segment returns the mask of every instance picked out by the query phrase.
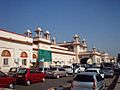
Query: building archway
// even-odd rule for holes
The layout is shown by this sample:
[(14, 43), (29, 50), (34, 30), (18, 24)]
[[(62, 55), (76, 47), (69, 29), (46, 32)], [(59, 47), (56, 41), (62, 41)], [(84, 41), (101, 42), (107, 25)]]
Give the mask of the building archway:
[(80, 61), (81, 64), (92, 64), (92, 60), (90, 58), (86, 57), (84, 59), (83, 57)]
[(87, 64), (87, 60), (90, 58), (82, 58), (80, 61), (81, 64)]

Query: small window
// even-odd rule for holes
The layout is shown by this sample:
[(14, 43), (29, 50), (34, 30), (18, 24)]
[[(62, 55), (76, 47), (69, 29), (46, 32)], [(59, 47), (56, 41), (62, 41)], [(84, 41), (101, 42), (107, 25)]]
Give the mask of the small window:
[(0, 71), (0, 77), (5, 77), (7, 75), (5, 74), (4, 73)]
[(1, 55), (3, 57), (11, 57), (11, 53), (7, 50), (4, 50)]
[(3, 65), (8, 65), (8, 58), (4, 58), (3, 61)]
[(26, 52), (22, 52), (21, 54), (21, 58), (27, 58), (28, 56)]
[(26, 59), (22, 59), (22, 65), (27, 65), (27, 60)]
[(37, 58), (36, 54), (33, 54), (33, 59), (37, 59)]
[(10, 68), (9, 72), (17, 72), (17, 68)]
[(27, 73), (27, 69), (20, 69), (18, 72), (18, 74), (22, 74), (22, 75)]
[(32, 69), (31, 68), (30, 73), (40, 73), (40, 71), (36, 69)]
[(30, 72), (31, 73), (35, 73), (35, 70), (31, 69)]

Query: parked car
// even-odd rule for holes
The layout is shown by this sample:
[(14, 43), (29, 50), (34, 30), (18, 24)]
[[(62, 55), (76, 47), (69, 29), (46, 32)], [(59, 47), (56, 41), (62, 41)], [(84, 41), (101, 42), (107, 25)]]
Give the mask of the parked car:
[(119, 63), (115, 63), (114, 66), (114, 70), (115, 72), (120, 71), (120, 64)]
[(38, 69), (24, 68), (20, 68), (17, 74), (16, 80), (17, 78), (17, 83), (23, 84), (23, 83), (29, 86), (30, 84), (34, 82), (45, 81), (46, 74), (44, 74), (44, 73), (39, 71)]
[(104, 78), (104, 74), (102, 70), (98, 68), (90, 68), (86, 69), (86, 72), (95, 72), (101, 75), (102, 78)]
[(13, 77), (11, 77), (5, 74), (4, 72), (0, 71), (0, 88), (5, 88), (9, 87), (9, 88), (13, 89), (16, 83), (16, 79)]
[(102, 79), (101, 75), (94, 72), (82, 72), (78, 74), (74, 77), (74, 78), (71, 85), (71, 90), (103, 90), (105, 87), (105, 82), (103, 78)]
[(109, 76), (112, 77), (114, 76), (114, 72), (113, 68), (108, 67), (104, 67), (102, 70), (106, 78), (107, 77)]
[(64, 68), (60, 67), (51, 67), (50, 69), (46, 71), (46, 76), (49, 77), (53, 77), (60, 78), (62, 76), (68, 76), (68, 74), (66, 70)]
[(75, 69), (75, 73), (79, 73), (85, 71), (85, 68), (83, 66), (79, 65), (78, 68)]
[(84, 67), (81, 65), (77, 64), (73, 64), (73, 72), (74, 74), (81, 73), (79, 72), (85, 71), (85, 67)]
[(73, 67), (71, 66), (65, 66), (67, 65), (63, 66), (63, 67), (67, 72), (69, 74), (73, 74)]

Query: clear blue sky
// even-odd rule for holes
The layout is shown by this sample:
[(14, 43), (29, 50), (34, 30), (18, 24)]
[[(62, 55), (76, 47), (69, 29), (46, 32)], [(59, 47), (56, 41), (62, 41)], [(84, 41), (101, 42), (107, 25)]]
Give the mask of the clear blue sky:
[(73, 36), (73, 35), (77, 33), (80, 37), (81, 39), (85, 38), (87, 42), (89, 50), (90, 48), (90, 51), (94, 45), (97, 49), (99, 49), (109, 53), (110, 55), (114, 55), (117, 56), (117, 55), (120, 51), (120, 0), (0, 0), (0, 27), (1, 29), (5, 29), (13, 32), (20, 33), (20, 34), (25, 32), (27, 28), (28, 29), (32, 29), (31, 30), (35, 35), (34, 31), (39, 25), (44, 31), (48, 30), (51, 34), (51, 36), (56, 38), (57, 41), (71, 41)]

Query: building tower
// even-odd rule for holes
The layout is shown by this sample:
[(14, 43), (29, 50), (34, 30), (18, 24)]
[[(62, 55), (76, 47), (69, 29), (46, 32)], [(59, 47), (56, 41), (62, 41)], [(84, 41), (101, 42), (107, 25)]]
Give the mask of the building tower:
[(78, 54), (79, 56), (80, 46), (80, 39), (78, 35), (76, 34), (72, 37), (74, 38), (73, 43), (74, 51), (76, 54), (76, 58), (75, 63), (80, 63), (79, 57)]
[(44, 34), (45, 38), (49, 40), (50, 40), (50, 35), (49, 31), (46, 31)]
[(28, 37), (32, 37), (32, 33), (29, 28), (25, 33), (26, 36)]
[(36, 37), (38, 37), (42, 38), (43, 36), (43, 30), (39, 27), (35, 30), (36, 34)]

